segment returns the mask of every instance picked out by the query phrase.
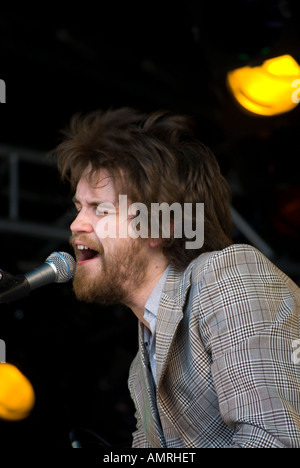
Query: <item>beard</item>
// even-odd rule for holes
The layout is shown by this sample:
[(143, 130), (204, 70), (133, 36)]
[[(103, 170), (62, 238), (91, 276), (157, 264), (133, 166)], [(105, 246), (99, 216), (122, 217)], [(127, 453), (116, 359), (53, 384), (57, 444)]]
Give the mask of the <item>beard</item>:
[[(96, 303), (104, 305), (123, 304), (128, 305), (131, 294), (135, 292), (144, 282), (146, 274), (147, 262), (144, 252), (143, 252), (141, 239), (132, 239), (127, 243), (121, 244), (115, 247), (113, 252), (109, 252), (105, 253), (103, 247), (97, 249), (99, 254), (93, 265), (77, 265), (73, 283), (73, 289), (78, 300), (90, 303)], [(74, 243), (72, 238), (71, 243)]]

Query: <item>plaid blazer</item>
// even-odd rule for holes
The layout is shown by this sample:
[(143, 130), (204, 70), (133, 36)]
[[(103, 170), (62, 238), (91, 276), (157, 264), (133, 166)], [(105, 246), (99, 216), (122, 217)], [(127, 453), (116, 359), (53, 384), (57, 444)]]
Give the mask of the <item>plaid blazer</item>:
[(133, 435), (133, 447), (212, 447), (300, 447), (300, 359), (293, 359), (293, 346), (300, 343), (300, 290), (289, 278), (253, 247), (246, 245), (233, 245), (223, 250), (202, 254), (188, 266), (184, 273), (179, 273), (171, 268), (162, 294), (157, 320), (156, 342), (157, 390), (154, 386), (142, 337), (142, 327), (139, 323), (139, 351), (130, 368), (129, 387), (136, 409), (137, 428)]

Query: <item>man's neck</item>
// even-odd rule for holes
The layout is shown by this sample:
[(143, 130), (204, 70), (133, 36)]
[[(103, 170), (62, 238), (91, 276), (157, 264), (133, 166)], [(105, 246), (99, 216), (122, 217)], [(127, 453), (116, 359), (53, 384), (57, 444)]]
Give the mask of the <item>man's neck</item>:
[(134, 291), (131, 296), (128, 300), (126, 304), (134, 313), (141, 322), (150, 329), (148, 322), (145, 321), (144, 317), (145, 305), (147, 301), (153, 290), (163, 274), (168, 265), (166, 259), (162, 260), (164, 261), (156, 262), (155, 264), (150, 270), (142, 286), (138, 289)]

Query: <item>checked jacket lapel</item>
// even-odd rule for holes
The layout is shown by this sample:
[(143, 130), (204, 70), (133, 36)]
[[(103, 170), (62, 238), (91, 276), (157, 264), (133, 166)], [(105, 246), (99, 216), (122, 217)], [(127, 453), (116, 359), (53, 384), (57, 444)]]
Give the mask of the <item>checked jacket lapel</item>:
[[(161, 380), (167, 367), (168, 356), (171, 351), (173, 339), (177, 328), (183, 317), (183, 310), (190, 284), (191, 267), (185, 272), (184, 277), (171, 267), (166, 282), (162, 295), (157, 318), (156, 339), (156, 366), (158, 387)], [(157, 393), (150, 368), (148, 354), (144, 347), (142, 326), (139, 323), (139, 347), (140, 351), (138, 359), (139, 371), (139, 381), (137, 390), (140, 398), (138, 398), (139, 408), (142, 416), (143, 426), (147, 439), (152, 447), (166, 447), (166, 444), (163, 432), (161, 418), (163, 415), (159, 413), (159, 405), (157, 405)]]
[(156, 338), (156, 368), (158, 388), (166, 369), (168, 361), (168, 357), (172, 347), (172, 344), (175, 333), (178, 326), (183, 317), (183, 311), (187, 295), (190, 288), (190, 279), (192, 268), (192, 263), (185, 273), (184, 276), (171, 267), (162, 295), (157, 319)]

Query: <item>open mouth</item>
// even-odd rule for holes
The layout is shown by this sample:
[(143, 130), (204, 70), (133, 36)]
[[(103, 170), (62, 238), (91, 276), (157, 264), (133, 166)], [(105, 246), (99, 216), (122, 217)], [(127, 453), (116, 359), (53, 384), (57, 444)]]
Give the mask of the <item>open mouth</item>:
[(82, 244), (79, 244), (76, 246), (77, 250), (76, 248), (77, 263), (80, 264), (84, 262), (92, 260), (99, 256), (99, 252), (90, 248)]

